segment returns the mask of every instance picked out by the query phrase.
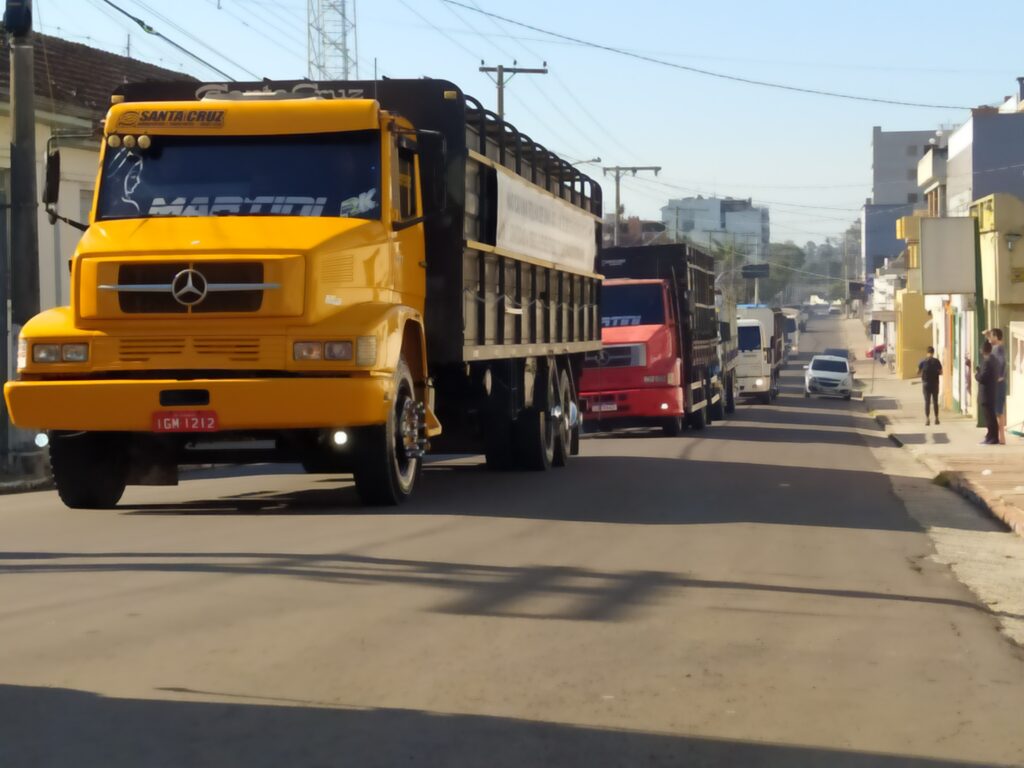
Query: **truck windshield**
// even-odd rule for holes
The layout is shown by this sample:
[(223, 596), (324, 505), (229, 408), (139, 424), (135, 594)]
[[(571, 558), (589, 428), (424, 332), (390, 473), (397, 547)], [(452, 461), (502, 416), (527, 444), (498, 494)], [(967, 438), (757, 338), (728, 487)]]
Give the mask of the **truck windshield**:
[(157, 217), (212, 216), (227, 215), (345, 217), (375, 219), (380, 217), (380, 152), (378, 135), (374, 130), (342, 133), (274, 136), (151, 136), (149, 148), (108, 148), (104, 157), (96, 220)]
[(665, 319), (664, 293), (660, 283), (632, 284), (605, 286), (602, 290), (601, 297), (602, 323), (603, 327), (617, 327), (664, 324)]
[(759, 326), (740, 326), (738, 329), (738, 346), (741, 351), (745, 351), (760, 350), (762, 346), (761, 341), (761, 331)]

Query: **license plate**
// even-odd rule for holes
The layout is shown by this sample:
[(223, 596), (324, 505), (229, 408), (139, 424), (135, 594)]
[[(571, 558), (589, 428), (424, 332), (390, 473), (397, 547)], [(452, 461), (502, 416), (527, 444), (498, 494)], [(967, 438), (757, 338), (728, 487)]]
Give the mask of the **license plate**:
[(613, 403), (598, 403), (593, 405), (592, 411), (597, 412), (613, 412), (617, 411), (617, 404)]
[(161, 411), (153, 413), (152, 420), (152, 428), (154, 432), (213, 432), (218, 430), (218, 420), (216, 412), (211, 410), (183, 410), (181, 411)]

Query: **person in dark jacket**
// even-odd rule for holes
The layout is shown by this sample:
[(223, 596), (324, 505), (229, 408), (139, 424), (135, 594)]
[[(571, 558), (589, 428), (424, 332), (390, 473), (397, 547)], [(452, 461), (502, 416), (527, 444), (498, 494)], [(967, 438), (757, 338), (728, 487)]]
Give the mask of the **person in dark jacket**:
[(977, 396), (979, 405), (984, 415), (987, 432), (982, 444), (988, 444), (995, 445), (999, 444), (998, 435), (998, 423), (995, 410), (996, 402), (996, 388), (998, 376), (998, 361), (992, 356), (992, 344), (986, 340), (981, 349), (983, 358), (982, 365), (976, 369), (975, 378), (979, 383)]
[(943, 371), (941, 363), (934, 355), (934, 347), (930, 346), (927, 349), (927, 357), (920, 362), (918, 371), (922, 379), (922, 386), (925, 402), (926, 426), (930, 424), (930, 405), (934, 406), (935, 425), (940, 424), (938, 406), (939, 381)]

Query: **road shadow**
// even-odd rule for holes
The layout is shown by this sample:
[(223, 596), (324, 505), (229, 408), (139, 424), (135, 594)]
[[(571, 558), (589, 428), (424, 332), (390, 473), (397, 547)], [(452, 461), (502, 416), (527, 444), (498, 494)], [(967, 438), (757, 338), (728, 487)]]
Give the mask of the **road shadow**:
[[(347, 477), (334, 478), (335, 483), (318, 483), (316, 488), (227, 495), (200, 500), (179, 500), (170, 488), (163, 503), (124, 504), (117, 512), (128, 516), (253, 515), (385, 515), (394, 513), (456, 517), (483, 517), (619, 524), (684, 525), (745, 523), (907, 531), (921, 531), (895, 495), (889, 477), (878, 472), (635, 456), (576, 456), (565, 469), (545, 473), (488, 471), (482, 463), (427, 466), (414, 498), (400, 508), (362, 508)], [(757, 430), (738, 430), (741, 440)], [(907, 482), (928, 485), (928, 480), (907, 478)], [(704, 431), (710, 437), (718, 427)], [(676, 440), (684, 448), (688, 440)]]
[(899, 410), (901, 406), (898, 401), (892, 398), (881, 396), (877, 396), (866, 394), (863, 398), (864, 404), (869, 411), (892, 410)]
[(981, 765), (940, 759), (771, 743), (708, 738), (631, 730), (591, 727), (503, 717), (435, 712), (411, 709), (361, 707), (225, 692), (207, 692), (172, 686), (154, 690), (152, 698), (118, 698), (64, 688), (0, 685), (0, 765), (20, 766), (129, 768), (183, 766), (192, 768), (330, 766), (450, 768), (454, 766), (522, 767), (561, 766), (723, 766), (867, 768), (948, 768)]
[(387, 585), (430, 590), (442, 596), (425, 610), (437, 613), (480, 617), (593, 622), (622, 622), (655, 605), (684, 602), (689, 591), (700, 590), (758, 593), (775, 597), (802, 596), (823, 598), (822, 607), (833, 606), (837, 600), (846, 600), (955, 608), (986, 615), (1020, 619), (1024, 618), (968, 600), (897, 592), (696, 578), (680, 572), (643, 570), (609, 571), (569, 566), (503, 566), (379, 557), (340, 553), (202, 552), (0, 552), (0, 575), (15, 577), (20, 575), (177, 574), (284, 578), (351, 588)]

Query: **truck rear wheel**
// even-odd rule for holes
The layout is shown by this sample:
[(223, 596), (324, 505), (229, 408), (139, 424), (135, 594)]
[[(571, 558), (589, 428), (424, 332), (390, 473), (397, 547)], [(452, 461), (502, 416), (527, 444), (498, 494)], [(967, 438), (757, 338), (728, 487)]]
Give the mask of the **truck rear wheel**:
[[(571, 415), (574, 408), (571, 380), (567, 370), (562, 369), (558, 376), (558, 389), (557, 414), (553, 408), (549, 410), (549, 414), (556, 424), (556, 442), (552, 465), (559, 467), (566, 466), (573, 449), (573, 428), (571, 420)], [(578, 451), (578, 436), (577, 438), (577, 453)]]
[(81, 433), (65, 434), (55, 433), (50, 436), (49, 453), (53, 477), (59, 497), (67, 507), (78, 509), (109, 509), (115, 507), (122, 496), (127, 484), (128, 456), (124, 440), (116, 434), (104, 433)]
[(731, 373), (727, 378), (724, 395), (725, 403), (725, 411), (728, 415), (734, 413), (736, 409), (735, 392), (734, 388), (735, 384), (735, 381)]
[[(725, 408), (726, 396), (723, 382), (718, 391), (719, 398), (718, 402), (714, 403), (709, 402), (708, 409), (710, 419), (715, 420), (724, 420), (726, 411)], [(709, 386), (708, 389), (709, 396), (712, 396), (715, 391), (713, 387)]]
[(360, 429), (355, 447), (357, 455), (354, 476), (357, 493), (364, 504), (374, 506), (394, 506), (403, 502), (411, 495), (422, 466), (422, 457), (425, 448), (423, 404), (417, 401), (413, 382), (408, 366), (402, 357), (395, 373), (394, 396), (386, 424)]
[(542, 387), (541, 391), (535, 393), (533, 406), (524, 409), (515, 422), (515, 445), (518, 464), (524, 469), (542, 471), (549, 469), (553, 464), (558, 441), (557, 426), (550, 413), (551, 405), (558, 402), (557, 378), (553, 365), (545, 365), (543, 373), (537, 377), (537, 384)]

